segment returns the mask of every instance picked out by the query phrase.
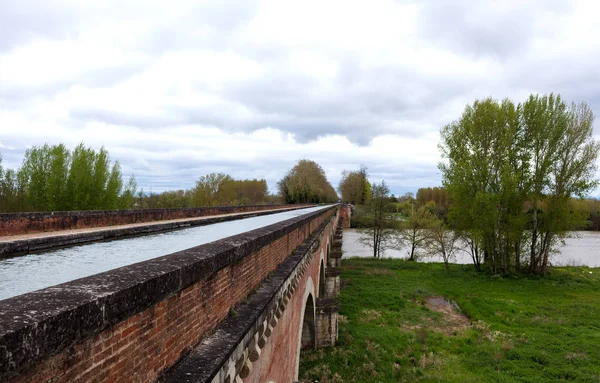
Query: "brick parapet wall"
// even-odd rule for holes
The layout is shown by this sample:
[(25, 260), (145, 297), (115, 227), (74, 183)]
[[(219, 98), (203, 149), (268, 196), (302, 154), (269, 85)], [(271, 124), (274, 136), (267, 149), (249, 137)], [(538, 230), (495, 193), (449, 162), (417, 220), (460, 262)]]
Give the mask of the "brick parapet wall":
[(340, 217), (342, 222), (343, 228), (350, 228), (351, 222), (352, 205), (348, 204), (344, 205), (342, 205), (340, 209)]
[(171, 366), (227, 317), (232, 306), (244, 299), (254, 289), (298, 246), (336, 210), (337, 206), (180, 252), (5, 300), (0, 302), (0, 368), (0, 381), (23, 382), (82, 382), (92, 380), (100, 382), (150, 382), (156, 380), (160, 373)]
[[(325, 292), (319, 291), (319, 284), (321, 261), (325, 256), (332, 233), (336, 227), (338, 215), (329, 224), (311, 251), (312, 256), (307, 252), (303, 266), (304, 272), (295, 280), (296, 284), (288, 306), (283, 312), (279, 321), (283, 324), (277, 324), (261, 351), (260, 358), (253, 362), (251, 373), (243, 379), (243, 383), (290, 382), (297, 379), (296, 373), (299, 362), (299, 356), (298, 352), (303, 334), (303, 315), (307, 301), (306, 291), (311, 293), (313, 306)], [(315, 310), (315, 318), (313, 332), (315, 346), (320, 346), (318, 328), (320, 324), (319, 312)], [(337, 321), (334, 327), (337, 328)]]
[[(0, 214), (0, 236), (6, 236), (33, 233), (108, 226), (121, 225), (127, 224), (209, 216), (226, 214), (250, 212), (272, 209), (289, 208), (291, 205), (252, 205), (248, 206), (227, 206), (172, 209), (146, 209), (112, 210), (69, 211), (47, 212), (15, 213), (6, 213)], [(303, 207), (308, 205), (297, 205)]]
[(236, 315), (228, 317), (219, 325), (214, 334), (202, 341), (186, 358), (158, 381), (162, 383), (201, 382), (239, 382), (241, 378), (245, 382), (291, 382), (295, 377), (295, 367), (297, 363), (297, 352), (299, 339), (300, 315), (304, 310), (303, 293), (308, 282), (315, 283), (319, 270), (321, 257), (336, 217), (335, 215), (321, 224), (277, 269), (246, 302), (236, 307)]

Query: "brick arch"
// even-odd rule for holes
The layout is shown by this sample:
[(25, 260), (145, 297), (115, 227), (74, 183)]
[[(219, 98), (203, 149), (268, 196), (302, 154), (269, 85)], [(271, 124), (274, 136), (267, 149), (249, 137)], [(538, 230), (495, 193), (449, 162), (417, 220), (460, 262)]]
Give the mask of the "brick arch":
[[(297, 354), (295, 370), (295, 376), (294, 380), (298, 379), (299, 372), (300, 356), (301, 347), (302, 345), (304, 324), (306, 320), (310, 321), (312, 317), (312, 322), (313, 340), (317, 339), (316, 338), (315, 327), (315, 319), (316, 315), (315, 304), (315, 285), (313, 280), (311, 276), (309, 276), (305, 286), (305, 290), (303, 295), (302, 302), (304, 302), (304, 306), (301, 312), (300, 322), (298, 327), (298, 335)], [(307, 313), (309, 314), (309, 318), (304, 318)], [(307, 303), (312, 302), (312, 308)]]

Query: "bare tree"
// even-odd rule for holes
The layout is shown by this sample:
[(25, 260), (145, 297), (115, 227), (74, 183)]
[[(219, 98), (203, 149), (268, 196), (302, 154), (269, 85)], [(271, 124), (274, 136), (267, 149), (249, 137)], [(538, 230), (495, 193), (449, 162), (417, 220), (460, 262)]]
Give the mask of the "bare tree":
[(416, 261), (418, 256), (418, 248), (426, 248), (426, 246), (430, 236), (428, 229), (436, 219), (426, 206), (421, 206), (420, 208), (411, 210), (408, 218), (399, 223), (399, 227), (396, 236), (396, 247), (402, 247), (407, 246), (409, 249), (407, 254), (410, 261)]
[(429, 227), (428, 231), (429, 235), (429, 240), (427, 243), (427, 250), (429, 255), (432, 256), (441, 255), (445, 265), (446, 271), (449, 271), (449, 262), (456, 259), (456, 252), (461, 249), (458, 245), (459, 241), (459, 236), (454, 232), (446, 227), (442, 221), (438, 221)]
[(392, 214), (392, 208), (388, 197), (389, 193), (389, 189), (383, 180), (382, 183), (373, 185), (371, 193), (371, 198), (368, 199), (367, 209), (367, 213), (369, 221), (369, 228), (361, 230), (361, 236), (360, 241), (367, 246), (373, 249), (373, 256), (377, 258), (381, 257), (385, 250), (394, 247), (395, 220)]

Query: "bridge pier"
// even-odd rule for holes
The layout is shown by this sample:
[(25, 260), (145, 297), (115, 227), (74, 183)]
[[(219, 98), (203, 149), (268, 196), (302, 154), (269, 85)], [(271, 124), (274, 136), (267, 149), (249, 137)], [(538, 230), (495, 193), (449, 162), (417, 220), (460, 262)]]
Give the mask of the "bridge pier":
[(324, 274), (326, 280), (324, 284), (325, 290), (317, 300), (316, 315), (317, 326), (316, 327), (316, 348), (334, 346), (338, 338), (338, 321), (339, 303), (337, 299), (340, 291), (341, 255), (343, 223), (340, 219), (332, 236), (333, 240), (327, 245), (327, 265)]

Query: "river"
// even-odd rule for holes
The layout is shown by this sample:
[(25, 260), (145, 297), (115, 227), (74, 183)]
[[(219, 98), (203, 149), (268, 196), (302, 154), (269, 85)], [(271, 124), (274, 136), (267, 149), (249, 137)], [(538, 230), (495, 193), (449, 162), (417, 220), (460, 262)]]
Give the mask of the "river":
[[(567, 238), (564, 246), (560, 248), (560, 253), (553, 256), (551, 263), (556, 266), (565, 265), (585, 265), (591, 267), (600, 267), (600, 232), (579, 231), (573, 233), (573, 238)], [(345, 257), (372, 257), (372, 249), (361, 243), (359, 239), (360, 235), (357, 229), (345, 229), (343, 235), (343, 243), (342, 250)], [(386, 250), (383, 257), (396, 258), (407, 258), (408, 254), (408, 248)], [(473, 262), (468, 252), (459, 251), (453, 263), (462, 264), (469, 264)], [(441, 256), (429, 257), (420, 260), (426, 262), (443, 262)]]

